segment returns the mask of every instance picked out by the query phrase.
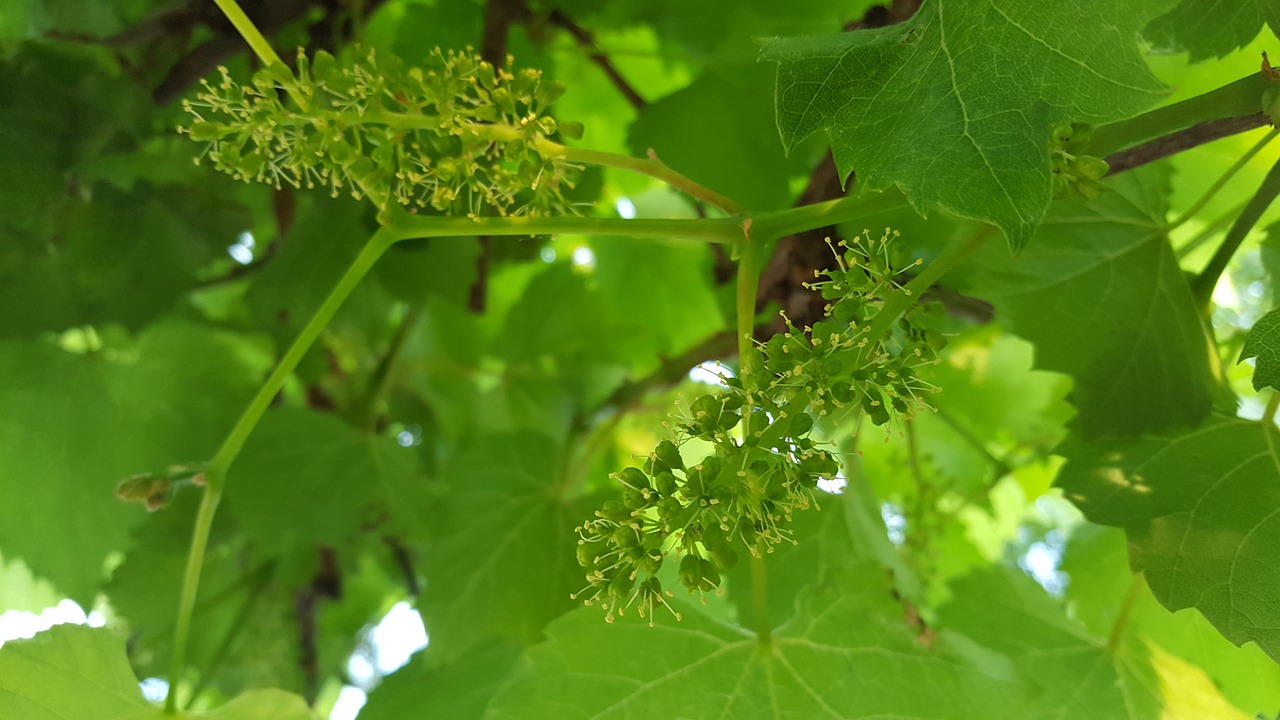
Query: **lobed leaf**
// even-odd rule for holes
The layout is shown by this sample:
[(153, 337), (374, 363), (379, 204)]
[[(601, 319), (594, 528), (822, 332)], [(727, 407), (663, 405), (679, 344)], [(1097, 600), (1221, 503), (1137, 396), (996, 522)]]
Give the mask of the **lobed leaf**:
[(1280, 34), (1280, 5), (1270, 0), (1182, 0), (1176, 6), (1150, 23), (1143, 32), (1143, 36), (1163, 51), (1189, 52), (1191, 61), (1195, 62), (1213, 57), (1222, 57), (1246, 45), (1257, 36), (1264, 26), (1269, 26), (1275, 33)]
[(751, 633), (710, 620), (694, 608), (680, 604), (684, 619), (678, 623), (659, 614), (659, 625), (653, 628), (630, 612), (604, 632), (597, 612), (590, 608), (574, 612), (551, 624), (549, 641), (528, 651), (522, 672), (495, 699), (485, 720), (554, 718), (558, 720), (680, 718), (855, 718), (892, 717), (904, 720), (1019, 717), (1020, 688), (1000, 677), (1003, 668), (977, 668), (946, 644), (932, 651), (920, 646), (882, 582), (864, 582), (884, 573), (866, 565), (859, 567), (857, 584), (850, 575), (830, 581), (804, 599), (796, 616), (774, 634), (771, 644), (761, 645)]
[[(1093, 720), (1134, 720), (1162, 717), (1198, 717), (1243, 720), (1250, 717), (1224, 699), (1203, 671), (1132, 635), (1113, 650), (1063, 613), (1064, 609), (1034, 581), (1011, 567), (997, 567), (973, 573), (953, 583), (954, 599), (940, 610), (940, 625), (948, 630), (965, 633), (968, 637), (1008, 657), (1028, 683), (1035, 687), (1026, 718), (1089, 718)], [(994, 614), (1001, 618), (999, 623), (990, 622)]]
[(176, 320), (152, 327), (134, 341), (121, 341), (96, 352), (72, 353), (48, 343), (0, 342), (0, 498), (0, 544), (8, 557), (21, 557), (35, 574), (51, 581), (58, 589), (87, 607), (104, 576), (106, 556), (129, 546), (128, 532), (145, 516), (140, 506), (120, 502), (112, 493), (118, 479), (211, 455), (216, 441), (255, 390), (260, 369), (251, 348), (235, 335)]
[(1255, 390), (1261, 390), (1266, 387), (1280, 390), (1280, 307), (1270, 311), (1257, 320), (1247, 336), (1240, 354), (1240, 363), (1252, 357), (1257, 359), (1252, 382)]
[(926, 1), (909, 21), (896, 26), (827, 37), (781, 39), (767, 42), (761, 58), (779, 63), (776, 102), (779, 131), (788, 151), (816, 131), (826, 133), (842, 179), (856, 170), (860, 186), (876, 191), (897, 184), (921, 213), (936, 208), (999, 225), (1015, 252), (1025, 246), (1049, 209), (1051, 190), (1049, 147), (1051, 127), (1060, 122), (1104, 123), (1134, 114), (1157, 102), (1165, 92), (1146, 67), (1134, 40), (1145, 19), (1145, 7), (1076, 0), (1048, 3), (1028, 3), (1005, 0)]
[(0, 650), (0, 717), (28, 720), (88, 720), (92, 718), (110, 718), (114, 720), (161, 720), (165, 718), (207, 718), (219, 720), (315, 720), (311, 710), (300, 697), (277, 690), (259, 690), (246, 693), (210, 712), (168, 714), (143, 698), (136, 679), (130, 669), (123, 641), (108, 630), (72, 625), (61, 625), (40, 633), (31, 639), (8, 642)]
[(981, 267), (968, 283), (969, 292), (991, 300), (1014, 332), (1036, 344), (1037, 366), (1067, 374), (1074, 380), (1073, 402), (1079, 412), (1078, 427), (1086, 437), (1130, 435), (1198, 424), (1210, 411), (1217, 364), (1206, 328), (1164, 232), (1165, 176), (1156, 171), (1128, 173), (1107, 182), (1111, 192), (1089, 205), (1059, 202), (1037, 235), (1037, 241), (1016, 259), (990, 246), (973, 263)]
[(425, 564), (428, 589), (419, 603), (431, 642), (430, 653), (441, 662), (497, 638), (527, 645), (539, 639), (545, 623), (574, 605), (569, 595), (583, 585), (573, 551), (577, 539), (571, 529), (587, 511), (559, 496), (556, 485), (561, 469), (561, 449), (545, 436), (528, 432), (484, 436), (442, 469), (442, 479), (449, 494), (445, 504), (451, 522), (448, 534), (429, 548)]
[(1093, 522), (1124, 528), (1130, 541), (1130, 561), (1135, 571), (1143, 571), (1155, 597), (1170, 611), (1195, 606), (1226, 638), (1237, 644), (1253, 641), (1273, 658), (1280, 658), (1280, 457), (1276, 452), (1277, 431), (1257, 422), (1215, 415), (1194, 431), (1128, 440), (1071, 441), (1060, 451), (1069, 459), (1058, 480), (1065, 493)]

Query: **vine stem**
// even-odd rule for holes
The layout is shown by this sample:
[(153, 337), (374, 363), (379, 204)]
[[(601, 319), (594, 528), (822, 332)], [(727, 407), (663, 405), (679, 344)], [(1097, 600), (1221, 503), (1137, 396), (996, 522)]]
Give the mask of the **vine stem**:
[(275, 64), (283, 64), (280, 58), (262, 34), (235, 0), (213, 0), (263, 63), (268, 66)]
[[(213, 0), (247, 43), (266, 68), (276, 65), (286, 67), (270, 44), (235, 0)], [(292, 88), (286, 88), (286, 92), (301, 108), (306, 109), (309, 105), (305, 97)]]
[(1193, 206), (1176, 219), (1166, 228), (1166, 233), (1180, 226), (1198, 214), (1235, 174), (1251, 161), (1253, 157), (1275, 138), (1280, 133), (1280, 129), (1273, 128), (1244, 154), (1233, 163), (1196, 202)]
[(1106, 648), (1109, 653), (1114, 653), (1118, 647), (1132, 610), (1144, 584), (1144, 576), (1140, 572), (1133, 574), (1131, 585), (1123, 601), (1115, 622), (1108, 637)]
[(1280, 410), (1280, 391), (1273, 391), (1266, 406), (1262, 417), (1261, 422), (1264, 427), (1269, 427), (1274, 426), (1277, 410)]
[(213, 520), (222, 496), (228, 469), (275, 396), (339, 308), (369, 270), (395, 240), (394, 234), (385, 228), (373, 235), (291, 345), (240, 417), (204, 471), (205, 488), (196, 518), (180, 597), (165, 712), (169, 714), (177, 713), (177, 690), (185, 665), (186, 653), (202, 569)]
[[(759, 358), (754, 342), (755, 314), (763, 242), (774, 238), (753, 236), (751, 221), (741, 225), (744, 237), (740, 238), (736, 300), (736, 325), (739, 360), (739, 377), (743, 379), (747, 397), (742, 416), (742, 431), (744, 439), (751, 436), (754, 404), (752, 397), (756, 388), (746, 385), (747, 378), (754, 377)], [(759, 542), (751, 554), (750, 571), (752, 580), (755, 628), (759, 644), (764, 648), (770, 645), (772, 628), (768, 612), (767, 579), (762, 550)]]
[(433, 215), (413, 215), (399, 208), (393, 208), (388, 213), (388, 226), (397, 240), (436, 237), (475, 236), (525, 236), (562, 234), (681, 238), (721, 244), (734, 244), (742, 238), (741, 221), (732, 218), (658, 219), (627, 219), (584, 216), (512, 217), (469, 217)]
[(1120, 121), (1099, 127), (1093, 133), (1089, 148), (1089, 154), (1103, 157), (1146, 140), (1178, 131), (1206, 121), (1238, 116), (1256, 114), (1261, 110), (1261, 94), (1272, 81), (1262, 72), (1257, 72), (1209, 92)]
[(672, 169), (660, 160), (651, 148), (648, 152), (648, 158), (642, 158), (567, 146), (545, 139), (539, 139), (534, 146), (545, 157), (558, 157), (571, 162), (629, 170), (661, 181), (674, 188), (687, 194), (695, 199), (717, 208), (729, 215), (738, 215), (746, 212), (746, 207), (727, 197), (711, 190)]
[[(397, 240), (421, 238), (486, 235), (491, 236), (521, 236), (567, 234), (582, 235), (586, 234), (695, 240), (720, 244), (737, 244), (743, 241), (744, 227), (748, 227), (755, 246), (766, 240), (815, 228), (847, 222), (904, 207), (905, 199), (876, 195), (865, 198), (847, 197), (815, 204), (769, 212), (754, 212), (730, 218), (654, 219), (627, 219), (581, 216), (559, 217), (467, 217), (412, 214), (396, 206), (387, 211), (387, 225)], [(927, 277), (930, 284), (938, 278), (927, 269), (919, 277)]]
[(1255, 194), (1248, 202), (1227, 233), (1219, 247), (1204, 269), (1195, 279), (1192, 284), (1193, 296), (1201, 307), (1208, 308), (1213, 292), (1222, 273), (1247, 235), (1280, 192), (1280, 160), (1270, 170)]

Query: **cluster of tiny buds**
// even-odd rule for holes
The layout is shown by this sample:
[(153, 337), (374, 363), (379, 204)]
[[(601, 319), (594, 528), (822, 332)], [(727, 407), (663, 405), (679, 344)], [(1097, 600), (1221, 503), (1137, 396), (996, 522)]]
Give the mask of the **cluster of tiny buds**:
[(391, 202), (413, 210), (424, 209), (476, 217), (487, 209), (505, 215), (557, 214), (574, 211), (564, 192), (573, 189), (579, 167), (539, 148), (552, 135), (581, 136), (581, 125), (558, 122), (546, 112), (564, 91), (560, 83), (544, 81), (538, 70), (495, 67), (472, 54), (435, 50), (423, 66), (406, 68), (394, 57), (381, 57), (371, 51), (338, 59), (322, 51), (309, 60), (300, 50), (295, 73), (278, 64), (259, 71), (248, 86), (234, 82), (226, 68), (220, 68), (220, 81), (204, 83), (201, 93), (183, 104), (193, 121), (179, 130), (206, 145), (204, 153), (220, 169), (242, 180), (299, 188), (327, 187), (335, 196), (345, 188), (357, 199), (367, 197), (384, 210)]
[(1050, 141), (1050, 167), (1055, 195), (1064, 196), (1080, 201), (1094, 200), (1101, 196), (1106, 188), (1099, 181), (1109, 173), (1109, 165), (1104, 159), (1085, 154), (1090, 144), (1093, 128), (1088, 123), (1059, 123), (1052, 129)]
[[(622, 499), (607, 502), (594, 518), (579, 526), (578, 562), (587, 570), (587, 587), (573, 596), (602, 605), (610, 622), (634, 606), (652, 625), (653, 609), (670, 596), (656, 576), (667, 556), (680, 556), (679, 579), (690, 592), (700, 594), (720, 588), (721, 574), (735, 566), (742, 549), (757, 556), (783, 541), (795, 543), (788, 526), (793, 512), (815, 506), (818, 480), (834, 478), (840, 467), (834, 456), (810, 437), (816, 418), (847, 406), (859, 407), (879, 426), (929, 407), (924, 397), (938, 390), (923, 377), (944, 342), (937, 332), (922, 325), (915, 309), (899, 319), (885, 337), (871, 337), (871, 329), (889, 293), (906, 291), (896, 280), (901, 271), (890, 242), (899, 234), (888, 229), (876, 240), (868, 232), (838, 245), (837, 268), (825, 272), (826, 280), (811, 285), (827, 299), (826, 316), (813, 327), (789, 328), (758, 347), (761, 362), (744, 362), (739, 377), (722, 376), (726, 390), (698, 397), (666, 424), (675, 439), (662, 441), (641, 467), (629, 467), (611, 477), (622, 486)], [(710, 445), (713, 452), (696, 465), (686, 466), (679, 447), (693, 438)]]
[[(806, 285), (825, 298), (825, 318), (811, 327), (797, 328), (784, 316), (788, 329), (764, 343), (770, 393), (803, 393), (811, 399), (812, 409), (819, 417), (851, 405), (859, 406), (875, 425), (884, 425), (897, 418), (908, 420), (923, 410), (932, 410), (927, 398), (940, 390), (929, 381), (945, 340), (940, 333), (922, 324), (930, 310), (913, 307), (883, 337), (869, 337), (889, 292), (910, 292), (896, 281), (904, 265), (896, 259), (893, 241), (900, 233), (887, 227), (877, 239), (867, 230), (851, 239), (834, 244), (827, 238), (836, 256), (837, 268), (815, 274), (826, 279)], [(924, 262), (918, 258), (905, 266), (915, 268)]]

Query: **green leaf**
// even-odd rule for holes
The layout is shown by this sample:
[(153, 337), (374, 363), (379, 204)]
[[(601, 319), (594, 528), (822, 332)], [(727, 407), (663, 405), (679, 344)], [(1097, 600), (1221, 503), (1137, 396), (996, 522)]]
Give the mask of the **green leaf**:
[[(1222, 637), (1199, 612), (1192, 609), (1172, 613), (1160, 605), (1144, 583), (1130, 605), (1124, 632), (1161, 648), (1204, 670), (1225, 698), (1241, 709), (1258, 714), (1272, 713), (1280, 705), (1280, 667), (1251, 643), (1238, 647)], [(1064, 551), (1060, 569), (1070, 577), (1064, 597), (1074, 617), (1088, 627), (1095, 637), (1105, 637), (1112, 631), (1134, 580), (1128, 561), (1127, 545), (1122, 530), (1083, 523), (1074, 529)]]
[(251, 346), (232, 334), (184, 322), (169, 322), (149, 329), (134, 341), (113, 341), (100, 351), (75, 354), (45, 343), (0, 342), (0, 497), (0, 547), (8, 558), (22, 558), (36, 575), (50, 580), (58, 589), (88, 608), (105, 570), (107, 556), (128, 547), (128, 531), (146, 515), (139, 505), (122, 503), (112, 495), (118, 480), (141, 472), (161, 470), (173, 463), (207, 458), (257, 386), (263, 363)]
[(775, 633), (769, 646), (761, 646), (753, 634), (709, 620), (693, 607), (678, 603), (684, 619), (678, 623), (660, 610), (653, 628), (632, 613), (606, 627), (596, 607), (572, 613), (550, 625), (550, 641), (528, 651), (523, 671), (495, 699), (486, 720), (510, 718), (572, 720), (595, 718), (638, 720), (662, 717), (750, 719), (754, 718), (891, 717), (904, 720), (1026, 717), (1017, 712), (1022, 689), (1004, 680), (1011, 668), (992, 665), (979, 669), (943, 639), (933, 650), (924, 649), (902, 619), (903, 611), (883, 585), (883, 571), (863, 565), (857, 577), (834, 578), (804, 600), (796, 617)]
[(477, 260), (480, 255), (480, 244), (473, 238), (460, 237), (400, 242), (393, 246), (374, 268), (374, 273), (382, 285), (395, 297), (413, 304), (434, 300), (448, 302), (464, 308), (467, 304), (470, 290), (477, 278)]
[[(230, 696), (248, 687), (274, 686), (302, 690), (303, 680), (297, 657), (298, 625), (294, 601), (296, 588), (278, 581), (277, 562), (255, 557), (235, 532), (228, 512), (215, 523), (201, 575), (200, 600), (194, 612), (186, 656), (188, 664), (208, 687)], [(175, 612), (179, 604), (192, 527), (201, 497), (195, 492), (183, 492), (161, 513), (154, 514), (133, 533), (133, 546), (104, 589), (118, 618), (126, 623), (133, 643), (129, 661), (141, 677), (166, 676), (171, 670)]]
[(1143, 36), (1164, 52), (1189, 52), (1191, 61), (1198, 61), (1213, 57), (1222, 57), (1250, 43), (1267, 24), (1274, 32), (1280, 35), (1280, 6), (1271, 0), (1182, 0), (1176, 6), (1150, 23), (1143, 32)]
[(1216, 364), (1206, 328), (1163, 231), (1165, 174), (1137, 171), (1108, 180), (1109, 193), (1088, 205), (1058, 202), (1031, 247), (1015, 259), (989, 244), (972, 264), (980, 268), (969, 284), (970, 292), (991, 300), (1013, 331), (1036, 344), (1037, 366), (1067, 374), (1074, 380), (1073, 403), (1079, 412), (1078, 425), (1085, 437), (1132, 434), (1195, 425), (1210, 411)]
[(619, 329), (614, 346), (625, 345), (634, 355), (634, 366), (650, 369), (659, 357), (671, 357), (724, 328), (725, 321), (711, 284), (711, 252), (705, 247), (683, 247), (630, 238), (603, 238), (592, 242), (596, 265), (593, 276), (600, 288), (600, 305), (611, 326)]
[(1015, 252), (1028, 242), (1050, 206), (1051, 186), (1048, 146), (1052, 126), (1065, 120), (1098, 124), (1132, 115), (1156, 103), (1165, 91), (1144, 66), (1135, 38), (1145, 19), (1137, 9), (1077, 0), (1049, 3), (1017, 3), (1006, 0), (932, 0), (903, 25), (830, 37), (782, 39), (766, 43), (762, 58), (780, 63), (777, 85), (777, 117), (784, 144), (789, 150), (809, 135), (821, 131), (828, 137), (842, 178), (856, 170), (860, 186), (874, 191), (898, 184), (920, 212), (936, 208), (999, 225)]
[(1280, 458), (1275, 449), (1278, 431), (1253, 421), (1215, 416), (1198, 429), (1181, 434), (1148, 437), (1127, 441), (1070, 442), (1060, 450), (1069, 459), (1058, 480), (1066, 495), (1095, 523), (1125, 528), (1130, 544), (1130, 561), (1135, 571), (1143, 571), (1156, 598), (1171, 611), (1194, 606), (1228, 639), (1237, 644), (1253, 641), (1273, 658), (1280, 659), (1280, 515)]
[[(1038, 687), (1027, 716), (1038, 718), (1086, 717), (1095, 720), (1134, 720), (1159, 717), (1208, 717), (1241, 720), (1249, 717), (1223, 699), (1202, 671), (1136, 639), (1112, 650), (1064, 615), (1063, 608), (1030, 578), (1007, 566), (977, 571), (953, 583), (954, 599), (940, 610), (939, 624), (946, 630), (965, 633), (967, 637), (1009, 657), (1032, 685)], [(990, 622), (993, 615), (1000, 618), (999, 623)]]
[(107, 630), (73, 625), (60, 625), (38, 634), (30, 640), (11, 641), (0, 648), (0, 717), (28, 720), (85, 720), (107, 718), (114, 720), (161, 720), (165, 718), (210, 718), (220, 720), (314, 720), (314, 716), (303, 698), (277, 690), (251, 691), (210, 712), (169, 714), (144, 699), (127, 660), (124, 641)]
[(72, 625), (58, 625), (28, 640), (10, 641), (0, 648), (0, 717), (28, 720), (76, 720), (92, 718), (142, 718), (151, 707), (142, 697), (137, 680), (130, 669), (123, 640), (106, 630)]
[[(18, 243), (19, 251), (0, 263), (0, 335), (31, 336), (46, 330), (60, 331), (77, 325), (115, 322), (136, 330), (170, 309), (181, 295), (196, 285), (199, 272), (230, 245), (248, 223), (246, 216), (214, 194), (192, 193), (142, 184), (129, 194), (108, 185), (96, 189), (91, 203), (74, 203), (63, 209), (49, 239), (36, 243)], [(33, 297), (43, 298), (35, 307), (25, 299)]]
[(730, 73), (704, 75), (688, 86), (642, 109), (628, 136), (632, 154), (644, 157), (651, 149), (666, 164), (697, 181), (753, 209), (760, 210), (777, 209), (788, 205), (792, 195), (789, 179), (807, 172), (811, 163), (808, 153), (797, 153), (788, 159), (778, 143), (776, 127), (772, 121), (773, 103), (769, 76), (765, 67), (749, 65)]
[(529, 432), (482, 437), (443, 468), (440, 476), (448, 492), (449, 534), (430, 548), (424, 565), (429, 589), (419, 603), (431, 642), (429, 652), (439, 661), (450, 659), (472, 647), (496, 637), (527, 645), (539, 640), (545, 623), (575, 605), (569, 595), (586, 584), (573, 552), (577, 538), (573, 531), (594, 505), (590, 499), (572, 504), (559, 496), (562, 467), (561, 449), (545, 436)]
[(428, 707), (435, 716), (452, 720), (480, 720), (493, 697), (521, 657), (523, 646), (507, 643), (496, 643), (478, 647), (466, 653), (453, 662), (433, 667), (426, 660), (427, 653), (420, 653), (406, 666), (385, 679), (369, 696), (367, 704), (360, 711), (359, 720), (399, 720), (412, 716)]
[(239, 519), (244, 532), (269, 556), (302, 549), (309, 553), (314, 546), (348, 547), (363, 529), (382, 526), (416, 534), (425, 525), (427, 493), (417, 465), (417, 453), (381, 436), (357, 430), (333, 415), (305, 409), (282, 408), (267, 412), (228, 474), (227, 503)]
[(1266, 387), (1280, 390), (1280, 307), (1270, 311), (1257, 320), (1248, 334), (1241, 352), (1239, 362), (1252, 358), (1257, 358), (1252, 382), (1254, 390), (1261, 390)]

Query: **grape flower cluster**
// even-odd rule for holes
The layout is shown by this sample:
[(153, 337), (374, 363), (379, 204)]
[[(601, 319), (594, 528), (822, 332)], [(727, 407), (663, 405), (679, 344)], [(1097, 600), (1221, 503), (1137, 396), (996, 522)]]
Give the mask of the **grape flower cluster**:
[[(826, 299), (825, 318), (812, 327), (797, 328), (787, 320), (787, 330), (758, 346), (736, 377), (725, 377), (725, 390), (695, 398), (667, 423), (674, 438), (662, 441), (640, 466), (628, 467), (610, 476), (622, 486), (621, 499), (609, 501), (578, 529), (577, 559), (586, 571), (587, 587), (575, 595), (591, 605), (599, 602), (610, 622), (633, 607), (652, 624), (654, 610), (673, 594), (665, 590), (657, 574), (667, 558), (679, 558), (678, 579), (693, 594), (718, 590), (723, 574), (734, 567), (744, 551), (758, 557), (783, 541), (795, 543), (788, 525), (794, 512), (816, 506), (818, 480), (834, 478), (841, 468), (835, 456), (810, 435), (816, 419), (846, 409), (860, 409), (876, 426), (908, 418), (929, 407), (927, 397), (938, 389), (928, 382), (924, 368), (935, 364), (944, 339), (923, 320), (928, 311), (916, 305), (900, 318), (878, 318), (887, 295), (906, 291), (894, 280), (900, 273), (891, 244), (897, 233), (887, 229), (879, 239), (868, 232), (838, 246), (836, 268), (818, 275), (826, 279), (809, 285)], [(687, 463), (680, 447), (694, 437), (712, 445), (712, 452), (696, 463)]]
[(1060, 123), (1052, 129), (1050, 143), (1050, 167), (1053, 178), (1053, 188), (1055, 196), (1064, 196), (1080, 201), (1094, 200), (1101, 196), (1105, 188), (1099, 181), (1110, 171), (1106, 160), (1083, 153), (1089, 145), (1093, 130), (1089, 124), (1077, 123)]
[(196, 98), (183, 104), (193, 120), (179, 130), (207, 146), (201, 156), (237, 179), (298, 188), (326, 187), (336, 196), (344, 190), (370, 199), (382, 210), (394, 202), (413, 211), (430, 208), (443, 213), (476, 216), (488, 209), (501, 215), (561, 214), (573, 210), (564, 193), (573, 187), (580, 168), (545, 150), (549, 136), (581, 137), (581, 124), (557, 122), (547, 110), (564, 93), (561, 83), (544, 80), (537, 69), (512, 69), (510, 57), (504, 67), (494, 67), (469, 51), (444, 53), (437, 48), (422, 67), (406, 67), (398, 58), (353, 50), (338, 58), (322, 51), (309, 60), (300, 50), (295, 73), (278, 63), (257, 72), (249, 85), (238, 84), (223, 67), (218, 82), (205, 81)]

